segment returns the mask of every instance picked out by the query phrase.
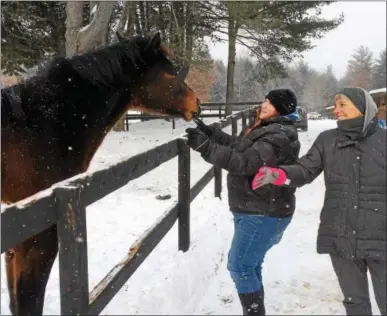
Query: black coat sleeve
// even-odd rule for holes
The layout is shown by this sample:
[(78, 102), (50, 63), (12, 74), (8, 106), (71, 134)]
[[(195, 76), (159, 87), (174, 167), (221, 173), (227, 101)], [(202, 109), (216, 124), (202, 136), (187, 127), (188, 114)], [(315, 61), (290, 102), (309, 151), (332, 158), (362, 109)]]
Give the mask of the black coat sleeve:
[(260, 167), (264, 165), (275, 165), (278, 159), (275, 147), (272, 142), (272, 141), (266, 138), (261, 138), (253, 143), (253, 144), (244, 151), (238, 151), (234, 148), (227, 146), (223, 146), (217, 143), (212, 142), (205, 154), (202, 155), (204, 160), (214, 165), (222, 168), (226, 170), (231, 174), (236, 175), (250, 176), (255, 175)]
[(213, 134), (211, 138), (214, 142), (220, 145), (225, 146), (232, 146), (233, 142), (235, 141), (235, 137), (222, 131), (221, 129), (216, 129)]
[(323, 149), (323, 138), (321, 134), (320, 134), (315, 141), (309, 151), (294, 164), (290, 165), (278, 166), (286, 172), (287, 177), (290, 181), (290, 186), (300, 187), (313, 181), (316, 177), (320, 175), (324, 168)]

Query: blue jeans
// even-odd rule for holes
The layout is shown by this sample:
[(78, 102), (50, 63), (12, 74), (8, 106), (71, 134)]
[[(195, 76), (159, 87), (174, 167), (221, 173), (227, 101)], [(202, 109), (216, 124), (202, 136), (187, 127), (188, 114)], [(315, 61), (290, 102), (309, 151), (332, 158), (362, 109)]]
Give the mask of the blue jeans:
[(238, 293), (249, 293), (259, 291), (262, 286), (262, 264), (267, 251), (276, 244), (279, 243), (287, 226), (293, 217), (280, 218), (247, 214), (233, 213), (234, 217), (234, 234), (230, 250), (228, 256), (228, 263), (227, 267), (236, 286)]
[(386, 129), (386, 120), (383, 120), (379, 119), (378, 122), (379, 127), (384, 128), (382, 129)]

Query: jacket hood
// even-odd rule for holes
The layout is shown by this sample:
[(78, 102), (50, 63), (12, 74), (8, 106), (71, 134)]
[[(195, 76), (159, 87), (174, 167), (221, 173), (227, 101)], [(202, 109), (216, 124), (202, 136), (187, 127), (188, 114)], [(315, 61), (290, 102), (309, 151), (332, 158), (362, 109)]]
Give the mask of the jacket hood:
[(364, 117), (363, 130), (361, 131), (365, 132), (370, 126), (372, 122), (373, 122), (377, 112), (377, 107), (374, 101), (368, 91), (364, 90), (366, 89), (358, 88), (363, 91), (365, 98), (364, 97), (365, 103), (365, 112)]

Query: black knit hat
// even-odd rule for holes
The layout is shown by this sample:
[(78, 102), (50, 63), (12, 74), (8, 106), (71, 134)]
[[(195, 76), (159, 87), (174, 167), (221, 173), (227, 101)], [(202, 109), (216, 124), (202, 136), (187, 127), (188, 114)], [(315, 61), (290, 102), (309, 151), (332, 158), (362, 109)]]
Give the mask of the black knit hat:
[(287, 89), (274, 89), (276, 90), (271, 90), (266, 96), (265, 98), (268, 99), (275, 108), (280, 115), (287, 115), (291, 113), (295, 112), (297, 105), (297, 100), (295, 95), (291, 90)]

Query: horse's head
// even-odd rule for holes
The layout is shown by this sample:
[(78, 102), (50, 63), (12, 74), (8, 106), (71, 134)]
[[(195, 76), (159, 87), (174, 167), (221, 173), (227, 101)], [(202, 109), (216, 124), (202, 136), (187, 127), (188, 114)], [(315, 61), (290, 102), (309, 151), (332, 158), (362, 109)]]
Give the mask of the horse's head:
[(131, 39), (125, 39), (117, 34), (119, 41), (116, 47), (125, 50), (132, 50), (131, 58), (126, 59), (123, 66), (124, 74), (121, 84), (127, 84), (134, 85), (131, 92), (130, 108), (140, 110), (149, 113), (178, 117), (182, 117), (188, 121), (200, 114), (200, 103), (194, 91), (184, 82), (185, 78), (181, 71), (179, 74), (171, 60), (173, 56), (171, 52), (165, 44), (161, 43), (160, 33), (157, 33), (153, 38), (139, 37), (135, 37)]

